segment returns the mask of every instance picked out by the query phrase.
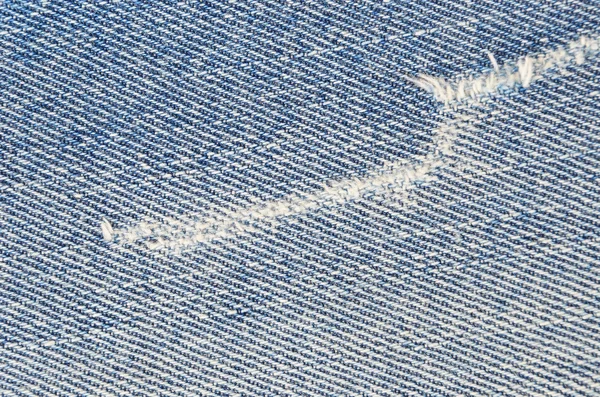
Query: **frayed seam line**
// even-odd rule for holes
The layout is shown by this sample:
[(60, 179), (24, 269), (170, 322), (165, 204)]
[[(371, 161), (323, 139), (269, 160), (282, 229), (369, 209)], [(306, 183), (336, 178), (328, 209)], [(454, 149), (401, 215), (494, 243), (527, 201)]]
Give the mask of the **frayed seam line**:
[[(143, 222), (128, 228), (114, 230), (106, 219), (101, 222), (102, 235), (106, 241), (115, 241), (120, 244), (135, 243), (145, 244), (149, 249), (179, 249), (220, 238), (225, 238), (245, 232), (256, 230), (254, 224), (260, 222), (268, 224), (281, 218), (298, 215), (321, 208), (338, 205), (366, 196), (370, 193), (382, 195), (390, 194), (401, 199), (408, 199), (408, 191), (419, 182), (434, 180), (433, 170), (450, 163), (449, 159), (453, 152), (453, 143), (459, 129), (451, 122), (439, 128), (433, 142), (433, 152), (410, 161), (399, 162), (388, 165), (385, 172), (372, 178), (357, 178), (328, 183), (317, 193), (301, 196), (297, 195), (284, 200), (252, 205), (246, 208), (207, 217), (192, 214), (184, 219), (168, 218), (159, 223)], [(456, 105), (451, 102), (466, 100), (476, 100), (479, 96), (496, 92), (503, 87), (511, 87), (518, 84), (526, 89), (549, 69), (565, 69), (570, 63), (582, 64), (587, 56), (598, 53), (600, 40), (597, 36), (584, 37), (565, 46), (538, 55), (528, 56), (515, 63), (506, 64), (501, 68), (492, 54), (488, 54), (493, 67), (492, 71), (477, 78), (451, 82), (431, 76), (422, 76), (412, 81), (419, 87), (433, 93), (437, 100), (446, 104), (445, 111), (451, 114), (456, 113)]]
[(410, 162), (395, 163), (388, 166), (388, 172), (372, 178), (344, 180), (323, 185), (322, 191), (304, 196), (296, 196), (283, 200), (269, 202), (234, 211), (229, 211), (223, 215), (202, 218), (176, 219), (167, 219), (159, 223), (144, 222), (132, 227), (108, 233), (108, 223), (102, 223), (102, 229), (105, 240), (110, 236), (120, 243), (144, 242), (148, 249), (178, 249), (190, 246), (255, 230), (253, 224), (274, 222), (280, 218), (300, 215), (311, 211), (343, 204), (371, 194), (384, 195), (388, 194), (401, 199), (407, 199), (407, 191), (417, 183), (433, 180), (432, 171), (446, 163), (436, 155), (431, 154)]
[(506, 63), (503, 67), (499, 66), (493, 54), (488, 53), (492, 64), (493, 70), (478, 77), (451, 81), (442, 78), (425, 75), (421, 75), (417, 78), (408, 78), (417, 86), (433, 94), (435, 99), (448, 105), (453, 102), (467, 100), (475, 100), (483, 96), (493, 94), (505, 88), (511, 88), (515, 86), (521, 86), (526, 89), (534, 82), (542, 78), (547, 71), (552, 69), (560, 71), (565, 69), (570, 65), (580, 65), (584, 63), (586, 58), (597, 54), (600, 50), (600, 36), (583, 36), (578, 39), (556, 49), (535, 55), (526, 56), (515, 63)]

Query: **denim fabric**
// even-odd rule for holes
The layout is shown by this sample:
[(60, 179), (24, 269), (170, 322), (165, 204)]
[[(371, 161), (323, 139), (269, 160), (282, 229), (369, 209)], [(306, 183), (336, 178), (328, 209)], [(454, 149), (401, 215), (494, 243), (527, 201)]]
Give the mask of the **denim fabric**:
[(293, 396), (514, 395), (598, 396), (600, 385), (600, 0), (283, 1), (0, 0), (0, 396)]

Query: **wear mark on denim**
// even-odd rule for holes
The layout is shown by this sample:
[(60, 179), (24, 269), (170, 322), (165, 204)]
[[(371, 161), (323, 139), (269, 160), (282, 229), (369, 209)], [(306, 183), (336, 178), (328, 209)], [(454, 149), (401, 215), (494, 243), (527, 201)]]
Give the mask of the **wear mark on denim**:
[(253, 203), (249, 207), (226, 211), (208, 216), (192, 214), (179, 218), (168, 218), (158, 222), (142, 222), (127, 228), (113, 230), (107, 220), (101, 226), (105, 241), (114, 239), (121, 244), (143, 244), (150, 249), (178, 249), (254, 231), (258, 223), (267, 224), (277, 222), (280, 218), (296, 216), (322, 208), (340, 205), (370, 195), (392, 195), (396, 199), (406, 203), (410, 202), (408, 193), (417, 183), (434, 181), (434, 171), (453, 162), (453, 140), (464, 123), (468, 124), (477, 116), (460, 114), (456, 101), (464, 101), (467, 107), (483, 96), (517, 85), (526, 88), (549, 72), (561, 72), (570, 64), (582, 64), (586, 58), (599, 53), (600, 41), (599, 36), (584, 36), (563, 46), (535, 55), (529, 55), (516, 62), (509, 62), (500, 68), (493, 54), (488, 54), (493, 67), (492, 71), (475, 78), (463, 79), (449, 82), (442, 78), (424, 76), (411, 80), (418, 86), (432, 93), (437, 100), (446, 104), (442, 110), (449, 120), (438, 127), (432, 143), (432, 150), (429, 154), (387, 165), (378, 175), (368, 178), (357, 178), (325, 183), (319, 192), (305, 195), (296, 195), (287, 199), (262, 203)]
[(114, 231), (110, 222), (105, 219), (103, 219), (101, 223), (101, 229), (103, 237), (105, 241), (111, 241), (113, 237)]
[(529, 55), (516, 62), (509, 62), (500, 68), (493, 55), (489, 54), (493, 70), (476, 78), (472, 77), (455, 81), (448, 81), (442, 78), (425, 75), (413, 80), (418, 86), (432, 93), (438, 101), (448, 103), (467, 99), (473, 100), (484, 95), (488, 95), (498, 92), (504, 88), (511, 88), (517, 84), (527, 89), (530, 84), (541, 78), (549, 70), (553, 69), (559, 71), (572, 64), (583, 64), (586, 58), (597, 54), (600, 49), (600, 36), (583, 36), (578, 39), (558, 48), (536, 55)]
[[(321, 208), (339, 205), (359, 198), (369, 194), (393, 194), (396, 198), (405, 199), (408, 191), (416, 182), (430, 179), (432, 170), (444, 164), (440, 156), (444, 147), (449, 147), (449, 144), (437, 149), (431, 154), (408, 161), (395, 163), (387, 167), (385, 172), (372, 178), (343, 180), (325, 184), (318, 193), (292, 197), (284, 200), (252, 205), (250, 207), (203, 219), (192, 215), (186, 219), (169, 219), (160, 224), (144, 222), (131, 228), (115, 231), (115, 235), (121, 241), (130, 243), (143, 240), (149, 249), (171, 248), (176, 249), (234, 235), (241, 232), (251, 232), (256, 222), (271, 222), (279, 218), (297, 215)], [(108, 226), (103, 224), (103, 233), (106, 239), (105, 228)]]

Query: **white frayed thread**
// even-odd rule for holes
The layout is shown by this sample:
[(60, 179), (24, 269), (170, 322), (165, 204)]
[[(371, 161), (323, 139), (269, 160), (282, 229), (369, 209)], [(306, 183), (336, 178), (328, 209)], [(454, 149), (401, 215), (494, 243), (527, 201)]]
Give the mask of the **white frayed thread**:
[(498, 92), (504, 88), (511, 88), (517, 85), (527, 88), (534, 82), (540, 79), (549, 70), (563, 70), (570, 65), (580, 65), (584, 63), (586, 58), (598, 54), (600, 47), (600, 36), (583, 36), (578, 39), (556, 49), (535, 55), (526, 56), (515, 63), (507, 63), (503, 67), (499, 66), (493, 54), (488, 53), (493, 70), (480, 76), (454, 81), (450, 81), (440, 78), (426, 75), (422, 75), (415, 79), (411, 79), (417, 86), (433, 94), (438, 101), (448, 104), (455, 101), (474, 100), (480, 97)]
[(114, 231), (110, 222), (105, 219), (102, 219), (101, 224), (101, 229), (104, 240), (108, 242), (112, 241), (114, 233)]
[(268, 224), (280, 218), (298, 215), (319, 209), (339, 205), (372, 194), (382, 195), (391, 194), (397, 199), (406, 199), (408, 190), (418, 182), (432, 180), (431, 171), (444, 164), (443, 160), (432, 154), (421, 158), (417, 161), (393, 164), (387, 167), (387, 172), (372, 178), (344, 180), (326, 184), (319, 192), (302, 196), (297, 195), (287, 199), (254, 205), (233, 211), (227, 211), (220, 215), (201, 218), (197, 217), (187, 217), (187, 219), (167, 219), (159, 223), (144, 222), (130, 228), (115, 231), (115, 236), (122, 242), (131, 243), (143, 241), (149, 249), (177, 249), (253, 231), (257, 223)]
[[(218, 215), (202, 216), (193, 214), (184, 218), (169, 218), (159, 222), (143, 222), (131, 227), (115, 231), (105, 219), (101, 224), (103, 237), (108, 241), (115, 240), (119, 243), (143, 243), (150, 249), (178, 249), (254, 231), (258, 223), (268, 224), (281, 218), (303, 214), (321, 208), (339, 205), (371, 194), (392, 195), (397, 199), (407, 201), (410, 189), (420, 182), (428, 182), (435, 179), (433, 171), (441, 166), (448, 166), (453, 160), (453, 143), (462, 122), (468, 123), (472, 120), (468, 118), (464, 120), (455, 119), (439, 127), (432, 143), (433, 150), (430, 154), (413, 159), (387, 165), (382, 173), (372, 178), (357, 178), (328, 183), (316, 194), (298, 195), (283, 200), (251, 205), (245, 208), (223, 211)], [(430, 76), (422, 76), (412, 81), (418, 86), (434, 94), (435, 98), (447, 105), (443, 110), (452, 115), (456, 115), (456, 105), (450, 106), (451, 102), (464, 99), (475, 100), (481, 95), (496, 92), (503, 87), (510, 87), (519, 84), (526, 89), (549, 69), (563, 69), (571, 63), (582, 64), (587, 56), (597, 53), (600, 42), (598, 38), (583, 37), (567, 46), (535, 56), (528, 56), (513, 64), (507, 64), (501, 68), (492, 54), (488, 53), (493, 71), (477, 78), (452, 82)]]
[(244, 233), (250, 233), (256, 230), (256, 224), (267, 225), (285, 217), (290, 217), (307, 213), (311, 211), (343, 204), (373, 194), (381, 197), (392, 196), (395, 200), (408, 203), (409, 199), (408, 193), (416, 184), (434, 181), (436, 177), (433, 171), (444, 165), (448, 165), (453, 154), (452, 146), (458, 130), (456, 121), (439, 127), (431, 143), (433, 149), (431, 153), (408, 160), (386, 164), (380, 174), (370, 178), (357, 178), (325, 183), (317, 193), (304, 195), (295, 195), (287, 199), (252, 205), (234, 210), (223, 211), (218, 215), (205, 216), (191, 215), (184, 218), (170, 218), (157, 222), (142, 222), (132, 227), (116, 230), (113, 236), (121, 244), (141, 243), (151, 250), (164, 249), (178, 250), (217, 239), (226, 238)]

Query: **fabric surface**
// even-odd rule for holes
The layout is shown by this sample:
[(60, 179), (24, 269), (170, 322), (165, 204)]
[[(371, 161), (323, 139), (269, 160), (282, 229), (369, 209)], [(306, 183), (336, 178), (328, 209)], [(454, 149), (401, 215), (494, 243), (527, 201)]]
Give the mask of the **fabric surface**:
[(600, 0), (392, 0), (388, 1), (168, 0), (0, 0), (0, 396), (386, 396), (423, 395), (599, 396), (600, 384)]

